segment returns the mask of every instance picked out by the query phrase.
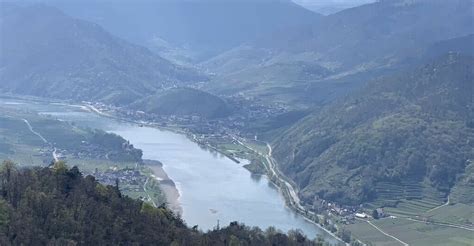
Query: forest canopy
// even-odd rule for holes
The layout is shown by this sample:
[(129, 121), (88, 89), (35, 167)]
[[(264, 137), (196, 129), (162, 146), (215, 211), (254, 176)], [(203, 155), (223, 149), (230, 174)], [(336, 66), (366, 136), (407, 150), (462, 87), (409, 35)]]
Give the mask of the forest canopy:
[(217, 227), (213, 230), (204, 233), (200, 231), (196, 227), (188, 228), (182, 219), (164, 206), (156, 208), (147, 203), (127, 197), (122, 195), (117, 186), (105, 186), (97, 182), (93, 176), (84, 177), (77, 167), (68, 168), (64, 162), (60, 161), (55, 163), (48, 167), (18, 168), (12, 161), (4, 161), (0, 168), (0, 245), (324, 245), (323, 240), (319, 239), (312, 241), (298, 231), (291, 231), (285, 234), (273, 228), (269, 228), (265, 231), (255, 227), (251, 228), (237, 222), (232, 222), (229, 226), (222, 228)]

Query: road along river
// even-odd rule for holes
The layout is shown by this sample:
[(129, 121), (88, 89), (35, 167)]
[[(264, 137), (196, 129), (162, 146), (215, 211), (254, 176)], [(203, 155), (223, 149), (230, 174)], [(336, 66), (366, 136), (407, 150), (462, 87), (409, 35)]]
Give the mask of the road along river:
[[(327, 241), (331, 243), (337, 243), (338, 241), (318, 227), (308, 222), (300, 215), (286, 207), (284, 199), (275, 186), (264, 176), (254, 176), (241, 166), (246, 162), (238, 164), (212, 150), (204, 149), (183, 135), (150, 127), (143, 127), (101, 116), (95, 113), (86, 111), (83, 108), (57, 104), (37, 103), (22, 101), (21, 108), (28, 108), (53, 117), (80, 125), (100, 129), (118, 134), (131, 142), (134, 146), (143, 150), (143, 159), (157, 160), (163, 163), (163, 168), (170, 178), (175, 182), (180, 193), (179, 200), (183, 212), (182, 217), (189, 226), (197, 225), (204, 230), (211, 229), (217, 225), (224, 226), (233, 221), (238, 221), (250, 226), (258, 226), (264, 229), (273, 226), (285, 232), (291, 229), (301, 229), (310, 239), (320, 235)], [(6, 99), (0, 99), (0, 103), (4, 103)]]

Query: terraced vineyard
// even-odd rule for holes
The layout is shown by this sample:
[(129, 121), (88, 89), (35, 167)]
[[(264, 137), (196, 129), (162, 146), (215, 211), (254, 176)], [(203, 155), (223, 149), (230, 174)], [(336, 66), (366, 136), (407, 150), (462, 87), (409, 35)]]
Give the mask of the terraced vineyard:
[(387, 212), (395, 215), (412, 216), (421, 214), (446, 202), (447, 198), (446, 193), (437, 190), (427, 185), (411, 181), (402, 181), (401, 183), (389, 182), (378, 182), (376, 188), (377, 194), (379, 195), (375, 201), (369, 204), (370, 208), (384, 207)]

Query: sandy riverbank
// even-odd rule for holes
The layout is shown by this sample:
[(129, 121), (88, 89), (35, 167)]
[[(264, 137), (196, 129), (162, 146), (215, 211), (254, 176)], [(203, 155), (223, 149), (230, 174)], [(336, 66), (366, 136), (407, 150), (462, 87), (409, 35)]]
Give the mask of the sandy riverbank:
[(177, 213), (182, 214), (183, 210), (179, 201), (180, 194), (174, 182), (169, 177), (164, 170), (161, 162), (152, 160), (144, 160), (146, 166), (150, 168), (153, 172), (157, 180), (159, 181), (161, 190), (163, 191), (166, 197), (168, 206), (173, 212)]

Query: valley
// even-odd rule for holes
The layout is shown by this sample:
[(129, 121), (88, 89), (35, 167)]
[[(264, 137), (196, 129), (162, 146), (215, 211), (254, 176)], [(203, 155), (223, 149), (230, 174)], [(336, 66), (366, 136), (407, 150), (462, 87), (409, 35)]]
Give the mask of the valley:
[[(353, 236), (362, 241), (369, 240), (391, 241), (383, 235), (388, 234), (398, 238), (406, 234), (413, 229), (422, 234), (430, 232), (434, 235), (446, 235), (436, 239), (450, 245), (459, 240), (466, 242), (470, 237), (465, 237), (474, 229), (471, 224), (473, 219), (472, 214), (474, 207), (470, 205), (444, 203), (441, 199), (428, 201), (427, 198), (408, 200), (399, 204), (395, 207), (384, 207), (385, 213), (384, 218), (377, 220), (370, 219), (362, 220), (356, 218), (356, 213), (372, 214), (371, 206), (379, 206), (374, 204), (362, 209), (334, 204), (322, 208), (315, 214), (313, 208), (305, 206), (300, 202), (298, 195), (299, 191), (294, 189), (295, 184), (288, 180), (276, 167), (272, 155), (271, 147), (263, 142), (243, 138), (230, 133), (208, 137), (193, 132), (193, 128), (188, 128), (190, 124), (180, 125), (178, 120), (172, 128), (166, 127), (164, 128), (186, 135), (204, 147), (215, 149), (235, 160), (235, 158), (246, 158), (258, 163), (263, 170), (258, 171), (267, 175), (272, 182), (278, 186), (286, 201), (287, 205), (299, 212), (309, 220), (316, 224), (321, 223), (321, 227), (327, 227), (328, 232), (338, 226), (338, 231), (349, 230)], [(139, 117), (135, 119), (131, 117), (138, 125), (161, 127), (160, 122), (148, 122)], [(401, 242), (408, 242), (411, 246), (416, 239), (416, 245), (430, 245), (430, 241), (424, 241), (416, 237), (406, 239)], [(115, 111), (106, 107), (97, 105), (101, 110), (95, 110), (101, 115), (114, 115)], [(400, 226), (408, 230), (393, 230), (390, 223), (406, 225), (405, 221), (411, 221), (409, 227)], [(458, 215), (458, 206), (463, 206), (464, 215)], [(378, 240), (373, 238), (374, 233), (382, 233)], [(448, 209), (436, 211), (443, 208), (443, 204), (449, 204)], [(464, 219), (456, 221), (451, 219), (458, 217)], [(399, 241), (395, 240), (392, 245), (398, 245)], [(354, 212), (341, 212), (346, 209)], [(441, 219), (440, 215), (446, 216)], [(373, 231), (375, 225), (377, 230)]]
[[(329, 0), (325, 3), (291, 0), (175, 0), (68, 1), (56, 0), (0, 0), (0, 161), (4, 161), (0, 169), (0, 245), (27, 245), (36, 240), (42, 245), (132, 244), (195, 245), (384, 245), (427, 245), (472, 246), (474, 238), (474, 2), (470, 0)], [(89, 213), (103, 220), (84, 219)]]
[[(48, 115), (53, 119), (68, 122), (77, 126), (98, 128), (118, 134), (143, 151), (144, 164), (138, 164), (141, 182), (143, 188), (142, 192), (147, 193), (146, 187), (151, 187), (158, 190), (169, 182), (175, 183), (179, 193), (178, 202), (173, 201), (168, 202), (175, 211), (182, 211), (182, 215), (186, 222), (192, 225), (197, 225), (204, 230), (209, 230), (215, 227), (216, 223), (227, 224), (233, 221), (237, 213), (239, 219), (249, 225), (255, 225), (265, 228), (269, 226), (278, 225), (277, 229), (286, 230), (298, 228), (304, 230), (305, 234), (312, 238), (321, 237), (331, 243), (339, 242), (322, 230), (306, 221), (287, 208), (283, 199), (273, 185), (264, 177), (253, 178), (243, 167), (245, 160), (238, 158), (243, 162), (238, 165), (233, 161), (212, 151), (202, 149), (185, 136), (160, 130), (147, 126), (140, 127), (138, 123), (129, 123), (103, 116), (112, 113), (99, 111), (91, 112), (80, 107), (58, 106), (45, 101), (34, 103), (19, 100), (30, 110), (38, 110), (41, 114)], [(76, 165), (87, 174), (87, 170), (94, 168), (99, 169), (92, 172), (99, 182), (114, 185), (115, 177), (120, 177), (120, 184), (137, 179), (126, 176), (134, 173), (138, 169), (130, 165), (120, 170), (126, 164), (109, 166), (107, 161), (85, 161), (90, 166), (77, 165), (79, 160), (65, 156), (64, 160), (70, 165)], [(148, 170), (155, 170), (160, 164), (166, 173), (172, 180), (159, 180), (155, 177), (159, 172), (152, 173)], [(124, 183), (124, 187), (120, 186), (122, 191), (127, 195), (133, 198), (140, 197), (137, 193), (127, 191), (134, 187)], [(243, 201), (244, 208), (239, 208), (230, 205), (236, 200)], [(198, 165), (199, 168), (194, 167), (196, 174), (189, 174), (190, 165)], [(147, 185), (147, 181), (158, 180), (159, 186)], [(220, 191), (212, 188), (216, 182), (222, 184)], [(148, 199), (153, 204), (163, 200)], [(164, 164), (153, 163), (148, 160), (160, 161)], [(254, 198), (244, 194), (255, 194)], [(257, 197), (266, 196), (263, 200)], [(9, 99), (6, 104), (12, 103)], [(9, 159), (17, 161), (14, 157)], [(182, 158), (177, 160), (178, 155)], [(200, 195), (194, 194), (199, 191)], [(170, 146), (164, 148), (159, 146)]]

